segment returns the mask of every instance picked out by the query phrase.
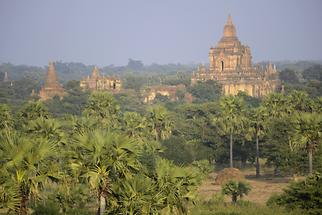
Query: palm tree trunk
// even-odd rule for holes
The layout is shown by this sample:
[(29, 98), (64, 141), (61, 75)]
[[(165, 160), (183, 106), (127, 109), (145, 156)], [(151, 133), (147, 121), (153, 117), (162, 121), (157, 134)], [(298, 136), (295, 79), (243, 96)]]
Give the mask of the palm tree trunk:
[(233, 168), (233, 136), (231, 131), (230, 136), (230, 168)]
[(259, 156), (259, 137), (257, 133), (256, 135), (256, 176), (257, 178), (260, 177), (260, 171)]
[(237, 195), (233, 194), (232, 197), (232, 202), (234, 205), (237, 201)]
[(100, 215), (103, 215), (106, 207), (106, 200), (104, 196), (102, 195), (100, 195), (99, 200), (99, 206), (98, 213), (96, 214)]
[(23, 194), (21, 197), (20, 206), (19, 215), (27, 215), (27, 208), (28, 196), (27, 196)]
[[(246, 165), (247, 159), (247, 155), (243, 153), (241, 153), (241, 154), (240, 158), (241, 156), (240, 163), (240, 168), (244, 168)], [(244, 150), (245, 146), (245, 140), (243, 137), (242, 142), (242, 147)]]
[[(109, 182), (108, 182), (107, 182), (104, 187), (103, 189), (100, 189), (98, 194), (99, 206), (97, 213), (97, 215), (103, 215), (105, 211), (109, 188)], [(108, 181), (108, 179), (106, 180)]]
[(313, 151), (311, 147), (309, 149), (309, 155), (308, 153), (309, 157), (309, 174), (311, 175), (313, 172)]

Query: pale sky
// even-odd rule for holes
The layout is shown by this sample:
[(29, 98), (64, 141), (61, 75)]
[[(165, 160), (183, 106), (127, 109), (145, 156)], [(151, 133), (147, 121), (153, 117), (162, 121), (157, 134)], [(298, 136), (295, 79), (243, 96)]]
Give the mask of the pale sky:
[(157, 63), (208, 63), (209, 46), (214, 46), (222, 36), (223, 27), (230, 13), (237, 30), (237, 35), (243, 44), (250, 45), (254, 62), (273, 60), (322, 60), (322, 0), (227, 0), (223, 1), (209, 0), (48, 0), (0, 0), (0, 63), (7, 62), (18, 64), (37, 65), (41, 66), (45, 65), (50, 61), (78, 62), (103, 66), (112, 64), (117, 65), (126, 65), (129, 58), (141, 60), (146, 64)]

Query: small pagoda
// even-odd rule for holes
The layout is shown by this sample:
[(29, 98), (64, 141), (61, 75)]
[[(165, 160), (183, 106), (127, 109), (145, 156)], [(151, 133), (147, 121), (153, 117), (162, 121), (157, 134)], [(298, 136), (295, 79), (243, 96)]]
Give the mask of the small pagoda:
[(63, 98), (63, 97), (65, 94), (63, 87), (60, 85), (57, 79), (57, 76), (54, 64), (51, 62), (49, 62), (47, 75), (46, 78), (44, 86), (41, 89), (39, 93), (40, 100), (46, 100), (51, 99), (56, 96)]
[(7, 70), (4, 75), (3, 83), (4, 81), (5, 83), (10, 81), (8, 77), (8, 75)]
[(4, 85), (8, 87), (10, 86), (11, 88), (13, 85), (13, 81), (10, 80), (8, 74), (8, 73), (9, 72), (5, 71), (3, 80), (0, 82), (0, 85)]

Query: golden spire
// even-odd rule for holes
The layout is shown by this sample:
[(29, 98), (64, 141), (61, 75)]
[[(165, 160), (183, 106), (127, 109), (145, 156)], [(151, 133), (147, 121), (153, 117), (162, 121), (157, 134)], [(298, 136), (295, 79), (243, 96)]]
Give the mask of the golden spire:
[(233, 25), (232, 20), (231, 14), (230, 16), (229, 14), (226, 25)]
[(224, 27), (224, 37), (236, 37), (236, 29), (232, 21), (232, 19), (231, 15), (229, 15), (226, 23)]
[(95, 65), (94, 68), (92, 71), (92, 78), (98, 78), (100, 76), (99, 71), (99, 70)]
[(51, 98), (55, 96), (63, 97), (64, 93), (64, 90), (57, 80), (57, 76), (54, 64), (55, 63), (49, 62), (48, 67), (48, 69), (46, 77), (44, 86), (42, 88), (39, 93), (41, 100), (46, 100)]
[(51, 87), (56, 88), (54, 87), (60, 86), (57, 80), (57, 76), (54, 64), (53, 62), (49, 62), (48, 66), (48, 70), (44, 86), (47, 87)]

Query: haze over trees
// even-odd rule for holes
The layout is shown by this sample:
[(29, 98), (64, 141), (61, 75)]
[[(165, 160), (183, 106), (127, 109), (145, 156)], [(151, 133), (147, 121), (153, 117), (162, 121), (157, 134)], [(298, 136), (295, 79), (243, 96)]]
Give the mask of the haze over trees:
[[(322, 170), (321, 117), (322, 104), (320, 90), (321, 81), (318, 75), (322, 72), (319, 66), (310, 67), (302, 71), (283, 70), (280, 74), (284, 81), (285, 89), (284, 94), (276, 93), (260, 99), (250, 97), (243, 93), (233, 96), (222, 96), (220, 85), (212, 81), (190, 86), (189, 79), (190, 74), (184, 65), (146, 66), (139, 62), (132, 60), (124, 70), (125, 87), (135, 90), (131, 93), (111, 94), (104, 92), (85, 92), (80, 89), (77, 79), (64, 83), (68, 95), (62, 99), (56, 98), (42, 103), (30, 95), (32, 89), (38, 90), (41, 84), (37, 68), (24, 74), (31, 74), (26, 78), (16, 79), (12, 75), (13, 85), (1, 83), (0, 90), (0, 213), (37, 214), (205, 214), (211, 210), (226, 213), (234, 212), (238, 209), (241, 214), (255, 214), (259, 211), (265, 211), (269, 214), (307, 213), (318, 214), (321, 210), (319, 201), (321, 182), (319, 174)], [(235, 199), (250, 190), (238, 182), (228, 185), (224, 192), (232, 196), (235, 205), (225, 205), (224, 199), (215, 197), (208, 202), (199, 199), (197, 189), (210, 172), (225, 167), (250, 168), (254, 176), (263, 177), (265, 169), (272, 169), (275, 176), (288, 177), (296, 175), (309, 176), (306, 183), (300, 182), (287, 188), (280, 196), (272, 197), (267, 207)], [(152, 104), (143, 103), (140, 93), (141, 86), (160, 82), (160, 76), (163, 82), (171, 85), (186, 84), (186, 92), (190, 92), (196, 99), (191, 103), (186, 103), (182, 98), (175, 101), (159, 98)], [(76, 67), (62, 63), (61, 69), (72, 75), (76, 70), (68, 72), (68, 68)], [(18, 75), (20, 67), (2, 65), (0, 68), (9, 68)], [(300, 198), (303, 193), (312, 197), (307, 199)], [(148, 68), (157, 68), (150, 75)]]

